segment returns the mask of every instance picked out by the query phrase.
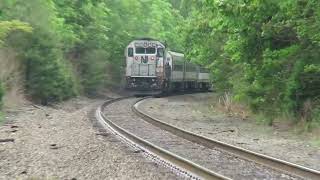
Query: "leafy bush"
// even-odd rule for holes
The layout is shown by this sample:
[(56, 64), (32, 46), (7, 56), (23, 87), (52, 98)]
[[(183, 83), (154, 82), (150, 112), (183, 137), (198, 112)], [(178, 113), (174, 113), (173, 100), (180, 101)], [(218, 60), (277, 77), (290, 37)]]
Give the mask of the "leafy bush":
[(196, 3), (192, 12), (193, 16), (189, 18), (185, 32), (185, 43), (189, 58), (206, 65), (212, 69), (213, 77), (217, 83), (216, 87), (218, 91), (232, 91), (237, 100), (248, 102), (253, 111), (274, 117), (284, 112), (294, 115), (298, 119), (304, 111), (305, 105), (309, 100), (312, 105), (320, 96), (319, 66), (320, 30), (320, 13), (320, 1), (313, 0), (307, 1), (303, 0), (299, 1), (294, 0), (272, 1), (264, 0), (254, 1), (239, 1), (227, 0), (223, 1), (213, 0)]
[(81, 78), (81, 83), (83, 87), (84, 92), (88, 95), (95, 95), (99, 89), (100, 89), (105, 86), (104, 85), (106, 78), (106, 65), (105, 58), (107, 55), (106, 51), (100, 50), (93, 50), (95, 51), (90, 51), (85, 54), (83, 58), (81, 58), (80, 63), (80, 67), (79, 74)]
[(55, 41), (47, 37), (47, 35), (45, 34), (38, 33), (37, 36), (30, 36), (29, 39), (30, 44), (28, 48), (24, 51), (24, 56), (26, 68), (26, 81), (27, 89), (30, 95), (34, 98), (40, 100), (42, 104), (47, 104), (48, 102), (65, 100), (78, 94), (75, 85), (75, 80), (72, 73), (71, 67), (63, 57), (63, 53), (60, 49), (56, 47)]
[[(21, 0), (16, 0), (12, 1), (5, 1), (1, 6), (5, 7), (1, 13), (0, 19), (8, 20), (15, 19), (26, 22), (32, 27), (33, 32), (28, 34), (23, 33), (11, 33), (5, 42), (5, 45), (15, 48), (20, 55), (21, 60), (25, 64), (26, 80), (26, 89), (29, 95), (35, 100), (45, 104), (52, 101), (60, 101), (75, 96), (77, 93), (75, 86), (75, 82), (69, 62), (65, 60), (64, 54), (64, 50), (72, 44), (70, 32), (60, 19), (56, 17), (55, 8), (52, 1), (31, 0), (28, 4)], [(63, 39), (69, 41), (62, 46)]]
[(18, 30), (26, 32), (32, 32), (32, 28), (28, 25), (30, 24), (25, 23), (15, 20), (11, 21), (0, 21), (0, 45), (3, 45), (3, 39), (5, 39), (7, 37), (10, 32)]
[(312, 117), (313, 121), (320, 123), (320, 106), (319, 106), (315, 108), (312, 113)]
[(2, 99), (4, 95), (4, 89), (2, 84), (0, 80), (0, 126), (3, 121), (3, 117), (4, 119), (3, 114), (1, 110), (2, 110), (3, 101), (2, 103), (3, 99)]

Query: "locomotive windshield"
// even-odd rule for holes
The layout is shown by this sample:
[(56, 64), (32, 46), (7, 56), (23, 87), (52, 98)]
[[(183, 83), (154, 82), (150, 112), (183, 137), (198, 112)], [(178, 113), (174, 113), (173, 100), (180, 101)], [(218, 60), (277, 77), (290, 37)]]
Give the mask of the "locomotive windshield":
[(156, 48), (152, 47), (145, 48), (141, 47), (136, 47), (135, 52), (137, 54), (155, 54), (156, 52)]
[(149, 48), (151, 47), (147, 48), (146, 49), (146, 54), (155, 54), (156, 50), (155, 48)]
[(136, 47), (135, 51), (137, 55), (138, 54), (145, 54), (145, 48), (140, 47)]

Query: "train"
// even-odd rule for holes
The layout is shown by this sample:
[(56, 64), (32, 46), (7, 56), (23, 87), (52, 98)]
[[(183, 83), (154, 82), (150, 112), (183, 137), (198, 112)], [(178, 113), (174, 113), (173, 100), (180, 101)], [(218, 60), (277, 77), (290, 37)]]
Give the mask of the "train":
[(169, 93), (174, 91), (195, 90), (202, 90), (206, 91), (210, 89), (211, 85), (209, 72), (206, 68), (186, 60), (184, 54), (172, 51), (163, 43), (158, 40), (150, 38), (138, 38), (129, 43), (125, 50), (126, 64), (125, 73), (126, 89), (139, 92), (140, 91), (146, 91), (158, 93)]

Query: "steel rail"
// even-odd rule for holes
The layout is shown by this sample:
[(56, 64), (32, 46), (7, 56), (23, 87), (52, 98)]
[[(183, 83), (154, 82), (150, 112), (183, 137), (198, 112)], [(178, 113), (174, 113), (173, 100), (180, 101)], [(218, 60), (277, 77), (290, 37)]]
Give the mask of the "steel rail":
[(183, 130), (177, 127), (164, 122), (143, 112), (139, 110), (139, 106), (141, 103), (150, 98), (143, 98), (137, 102), (133, 107), (132, 105), (132, 110), (139, 116), (146, 121), (160, 128), (178, 136), (190, 141), (204, 146), (212, 149), (217, 148), (247, 160), (252, 161), (283, 172), (294, 175), (304, 178), (315, 180), (320, 180), (320, 171), (319, 171), (299, 165), (279, 159), (273, 157), (258, 153), (242, 148), (229, 144), (202, 136), (189, 131)]
[(186, 159), (164, 149), (145, 140), (122, 128), (115, 123), (110, 119), (106, 117), (103, 113), (103, 109), (115, 102), (129, 98), (131, 97), (122, 97), (124, 98), (119, 98), (107, 101), (97, 109), (96, 113), (96, 117), (102, 126), (109, 129), (113, 130), (117, 134), (131, 143), (133, 143), (146, 152), (154, 154), (162, 159), (166, 162), (174, 166), (184, 174), (189, 174), (192, 178), (196, 179), (200, 178), (202, 179), (225, 180), (229, 180), (230, 179), (224, 176), (205, 168)]

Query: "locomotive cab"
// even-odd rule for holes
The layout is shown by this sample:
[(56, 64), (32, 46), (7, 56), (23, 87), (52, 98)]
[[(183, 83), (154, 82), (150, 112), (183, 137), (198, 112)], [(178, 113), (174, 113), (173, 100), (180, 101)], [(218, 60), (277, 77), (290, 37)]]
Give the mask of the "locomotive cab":
[(165, 46), (161, 42), (147, 38), (136, 40), (131, 42), (126, 49), (126, 79), (127, 81), (126, 86), (128, 89), (141, 90), (159, 90), (162, 88), (164, 79), (164, 69), (163, 71), (164, 66)]

